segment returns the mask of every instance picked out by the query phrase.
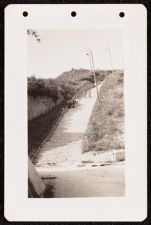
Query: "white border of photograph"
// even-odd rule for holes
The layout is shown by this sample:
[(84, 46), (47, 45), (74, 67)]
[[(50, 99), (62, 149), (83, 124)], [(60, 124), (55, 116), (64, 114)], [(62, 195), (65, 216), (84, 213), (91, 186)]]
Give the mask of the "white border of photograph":
[[(145, 6), (138, 4), (118, 4), (72, 5), (65, 4), (59, 5), (25, 5), (10, 5), (6, 7), (5, 12), (5, 216), (7, 220), (12, 221), (141, 221), (145, 219), (147, 215), (147, 92), (147, 12)], [(28, 151), (27, 128), (27, 74), (28, 70), (27, 55), (27, 29), (36, 29), (34, 30), (45, 29), (121, 29), (124, 31), (124, 90), (125, 112), (125, 151), (126, 155), (125, 174), (125, 197), (78, 198), (32, 198), (28, 198)], [(71, 11), (77, 11), (77, 17), (71, 17)], [(121, 11), (125, 13), (125, 18), (118, 17)], [(23, 17), (23, 11), (28, 11), (28, 17)]]

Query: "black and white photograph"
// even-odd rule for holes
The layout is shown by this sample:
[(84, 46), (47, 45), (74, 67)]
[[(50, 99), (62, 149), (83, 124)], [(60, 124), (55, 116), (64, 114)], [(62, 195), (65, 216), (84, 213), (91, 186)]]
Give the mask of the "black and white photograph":
[(27, 86), (28, 112), (28, 198), (64, 198), (87, 197), (120, 197), (125, 195), (125, 158), (124, 123), (125, 119), (124, 102), (124, 62), (123, 39), (123, 31), (119, 29), (105, 29), (49, 30), (41, 30), (27, 29), (28, 63)]
[(33, 221), (82, 222), (91, 221), (95, 222), (142, 221), (147, 217), (147, 10), (142, 4), (28, 4), (12, 4), (5, 9), (5, 171), (4, 216), (9, 221)]

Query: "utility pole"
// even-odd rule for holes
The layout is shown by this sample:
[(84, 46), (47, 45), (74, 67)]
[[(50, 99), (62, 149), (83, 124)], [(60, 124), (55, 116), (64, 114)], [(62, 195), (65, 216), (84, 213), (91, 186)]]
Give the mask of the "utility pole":
[(111, 54), (110, 48), (106, 48), (107, 52), (108, 51), (111, 65), (112, 75), (113, 73), (113, 66)]
[(98, 89), (97, 84), (95, 71), (94, 62), (92, 50), (90, 50), (89, 53), (86, 54), (89, 56), (90, 62), (90, 66), (93, 73), (94, 79), (94, 84), (96, 88), (97, 96), (98, 100), (98, 104), (100, 104), (99, 92)]

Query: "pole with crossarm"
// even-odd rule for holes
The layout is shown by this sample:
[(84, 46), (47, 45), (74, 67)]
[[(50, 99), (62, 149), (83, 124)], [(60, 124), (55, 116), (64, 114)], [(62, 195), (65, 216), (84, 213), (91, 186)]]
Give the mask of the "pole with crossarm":
[(96, 78), (95, 68), (94, 63), (93, 54), (91, 49), (88, 54), (87, 52), (87, 54), (89, 57), (91, 70), (92, 70), (94, 78), (94, 85), (96, 88), (97, 96), (98, 100), (98, 104), (100, 104), (100, 101), (98, 88)]

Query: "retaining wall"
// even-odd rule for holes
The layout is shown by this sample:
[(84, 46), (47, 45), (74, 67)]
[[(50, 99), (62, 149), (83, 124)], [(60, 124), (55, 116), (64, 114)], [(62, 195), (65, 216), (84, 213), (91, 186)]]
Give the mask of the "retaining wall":
[[(31, 120), (51, 110), (54, 106), (59, 105), (62, 101), (63, 103), (63, 96), (59, 96), (59, 99), (55, 102), (50, 98), (46, 97), (42, 97), (36, 96), (38, 97), (28, 96), (28, 120)], [(76, 98), (78, 98), (84, 94), (86, 90), (88, 90), (93, 87), (94, 87), (92, 83), (86, 83), (88, 84), (84, 84), (79, 90), (78, 89), (74, 96)]]
[(40, 116), (40, 115), (45, 113), (49, 111), (55, 106), (59, 104), (63, 101), (63, 98), (58, 99), (57, 103), (56, 101), (55, 103), (51, 98), (43, 97), (35, 97), (37, 98), (30, 96), (28, 96), (28, 120), (31, 120), (36, 117)]

